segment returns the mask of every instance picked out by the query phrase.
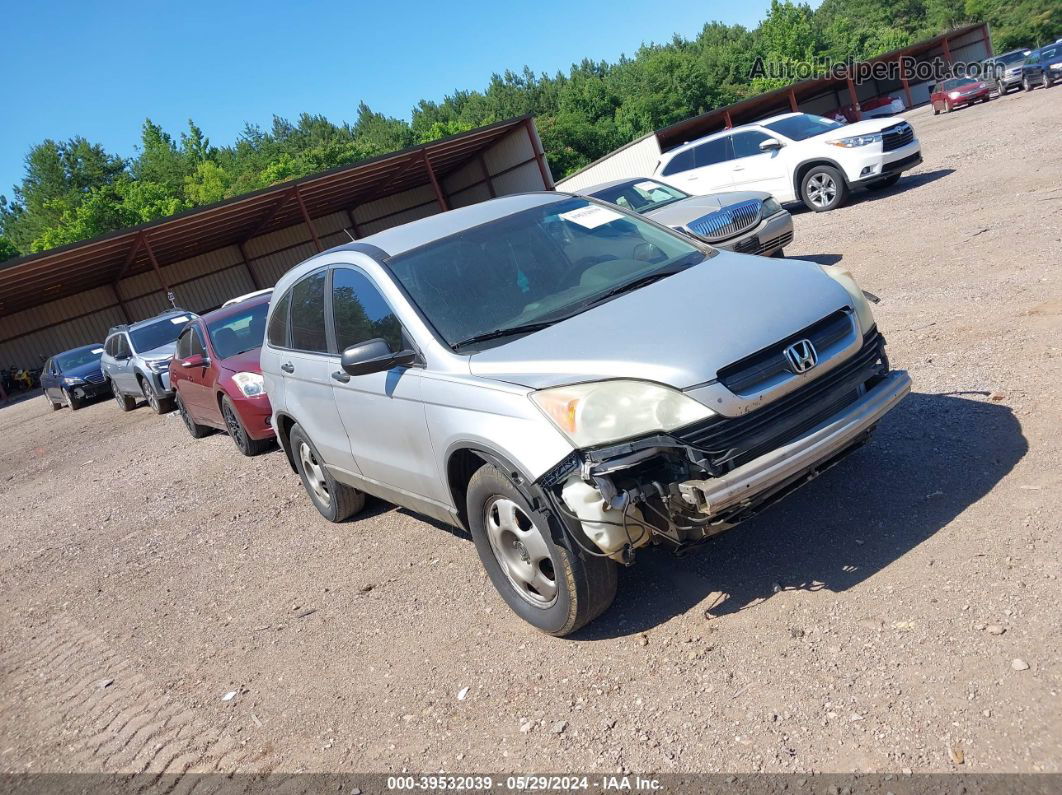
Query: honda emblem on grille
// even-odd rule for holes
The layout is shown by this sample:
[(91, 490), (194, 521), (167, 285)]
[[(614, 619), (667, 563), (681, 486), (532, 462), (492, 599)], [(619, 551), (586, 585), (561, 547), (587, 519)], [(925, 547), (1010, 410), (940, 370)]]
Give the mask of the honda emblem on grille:
[(811, 341), (807, 339), (802, 339), (784, 348), (784, 355), (789, 364), (791, 370), (796, 374), (803, 374), (817, 365), (817, 353)]

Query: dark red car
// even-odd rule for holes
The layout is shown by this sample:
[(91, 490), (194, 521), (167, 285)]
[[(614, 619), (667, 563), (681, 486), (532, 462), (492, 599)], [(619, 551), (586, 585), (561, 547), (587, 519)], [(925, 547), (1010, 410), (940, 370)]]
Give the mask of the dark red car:
[(178, 338), (176, 350), (170, 365), (170, 382), (175, 392), (177, 407), (186, 426), (194, 438), (201, 438), (215, 429), (227, 431), (243, 455), (257, 455), (272, 445), (276, 435), (270, 423), (271, 407), (265, 391), (260, 365), (260, 349), (263, 341), (270, 296), (264, 295), (236, 303), (198, 317), (188, 325)]
[(968, 77), (946, 79), (936, 86), (931, 94), (931, 102), (935, 115), (942, 111), (949, 112), (961, 105), (970, 105), (977, 101), (986, 102), (990, 99), (991, 86), (983, 81)]

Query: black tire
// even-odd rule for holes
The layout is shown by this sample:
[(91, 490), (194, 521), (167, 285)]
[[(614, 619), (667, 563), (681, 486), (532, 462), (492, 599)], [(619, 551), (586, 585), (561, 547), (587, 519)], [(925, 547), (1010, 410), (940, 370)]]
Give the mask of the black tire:
[(149, 406), (157, 415), (162, 415), (171, 412), (174, 408), (174, 403), (172, 398), (159, 396), (145, 378), (140, 378), (139, 381), (143, 395)]
[(67, 404), (72, 411), (77, 411), (83, 406), (82, 402), (67, 390), (62, 390), (66, 398)]
[(1029, 80), (1028, 77), (1023, 77), (1022, 83), (1023, 87), (1026, 92), (1031, 92), (1034, 87)]
[[(496, 590), (514, 612), (537, 629), (558, 637), (574, 632), (602, 614), (613, 602), (618, 587), (618, 566), (612, 559), (590, 555), (573, 546), (557, 543), (553, 531), (565, 532), (551, 526), (547, 517), (535, 511), (511, 481), (492, 465), (483, 465), (472, 477), (467, 490), (467, 508), (471, 533), (481, 561)], [(550, 600), (548, 591), (518, 586), (515, 579), (506, 573), (495, 549), (487, 525), (499, 501), (516, 507), (548, 551), (550, 567), (544, 568), (541, 562), (532, 561), (523, 545), (514, 540), (510, 548), (518, 551), (511, 554), (521, 556), (529, 572), (543, 572), (547, 582), (556, 589)], [(591, 549), (593, 544), (588, 539), (585, 543)]]
[[(824, 212), (833, 210), (844, 204), (848, 196), (848, 188), (843, 174), (836, 168), (829, 165), (822, 164), (811, 166), (803, 176), (801, 180), (801, 197), (807, 207), (815, 212)], [(823, 200), (819, 203), (815, 195), (823, 195)], [(832, 189), (826, 186), (832, 185)]]
[(1001, 81), (997, 81), (997, 95), (1001, 97), (1006, 95), (1007, 91), (1007, 87), (1005, 83)]
[(272, 444), (272, 439), (257, 440), (250, 437), (232, 402), (229, 397), (224, 396), (221, 402), (221, 411), (229, 434), (238, 450), (244, 455), (249, 457), (258, 455), (270, 448)]
[(1046, 70), (1042, 72), (1041, 83), (1042, 88), (1046, 89), (1052, 87), (1052, 81)]
[[(314, 505), (324, 518), (335, 523), (344, 521), (363, 509), (365, 502), (364, 493), (337, 481), (322, 463), (322, 459), (314, 446), (299, 424), (294, 424), (289, 433), (289, 443), (297, 469), (306, 491)], [(327, 500), (317, 493), (312, 481), (316, 477), (316, 473), (308, 474), (305, 468), (304, 455), (319, 469), (320, 484), (326, 492)]]
[(780, 248), (774, 252), (769, 256), (776, 258), (784, 258), (785, 256), (784, 249)]
[(121, 410), (127, 412), (136, 409), (137, 401), (131, 397), (122, 393), (113, 380), (110, 382), (112, 394)]
[(210, 427), (197, 424), (188, 413), (183, 401), (178, 393), (175, 398), (176, 407), (186, 428), (194, 439), (198, 439), (203, 438), (211, 433), (212, 429)]
[(44, 396), (49, 403), (52, 411), (56, 411), (62, 409), (62, 403), (58, 403), (54, 401), (45, 393)]
[(901, 177), (901, 174), (895, 174), (880, 180), (867, 184), (867, 188), (871, 190), (877, 190), (891, 187), (897, 184)]
[(939, 115), (940, 111), (938, 107), (935, 105), (933, 105), (933, 114), (935, 115)]

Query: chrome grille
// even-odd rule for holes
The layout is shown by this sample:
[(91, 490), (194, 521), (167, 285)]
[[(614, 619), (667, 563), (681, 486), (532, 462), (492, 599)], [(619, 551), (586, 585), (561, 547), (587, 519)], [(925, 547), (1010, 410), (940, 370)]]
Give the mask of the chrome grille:
[(762, 213), (762, 202), (758, 199), (739, 202), (691, 221), (687, 225), (695, 234), (711, 242), (722, 240), (743, 233), (758, 223)]
[(891, 151), (907, 145), (914, 139), (914, 134), (913, 129), (908, 123), (904, 122), (882, 131), (883, 151)]
[(85, 376), (84, 380), (88, 383), (97, 384), (101, 384), (105, 381), (105, 377), (101, 372), (97, 372)]

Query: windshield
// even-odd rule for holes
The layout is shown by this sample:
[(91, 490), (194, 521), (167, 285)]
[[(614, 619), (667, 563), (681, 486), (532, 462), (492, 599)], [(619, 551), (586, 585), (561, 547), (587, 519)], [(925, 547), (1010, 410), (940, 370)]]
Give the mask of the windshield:
[(135, 352), (145, 352), (174, 342), (180, 333), (191, 319), (188, 315), (173, 316), (130, 331), (130, 335)]
[(1018, 51), (1003, 55), (995, 59), (996, 62), (1003, 65), (1011, 65), (1023, 61), (1026, 56), (1026, 52), (1022, 51)]
[(206, 325), (215, 354), (222, 359), (260, 347), (263, 343), (269, 302), (261, 302), (247, 308), (237, 314), (230, 314)]
[(953, 83), (952, 88), (959, 88), (970, 85), (980, 83), (979, 79), (968, 77), (956, 79)]
[(103, 351), (103, 347), (99, 345), (94, 345), (77, 349), (61, 354), (56, 357), (56, 362), (60, 371), (63, 372), (78, 368), (95, 362), (99, 362)]
[(689, 195), (678, 189), (653, 180), (640, 179), (627, 182), (609, 187), (589, 194), (594, 197), (640, 213), (648, 212), (689, 197)]
[(422, 246), (389, 262), (394, 275), (445, 341), (452, 346), (474, 337), (517, 326), (554, 322), (582, 311), (614, 289), (671, 267), (687, 267), (710, 256), (682, 237), (639, 218), (583, 199), (574, 198), (526, 210)]
[(842, 123), (811, 114), (799, 114), (763, 124), (764, 127), (780, 134), (791, 140), (800, 141), (844, 127)]

